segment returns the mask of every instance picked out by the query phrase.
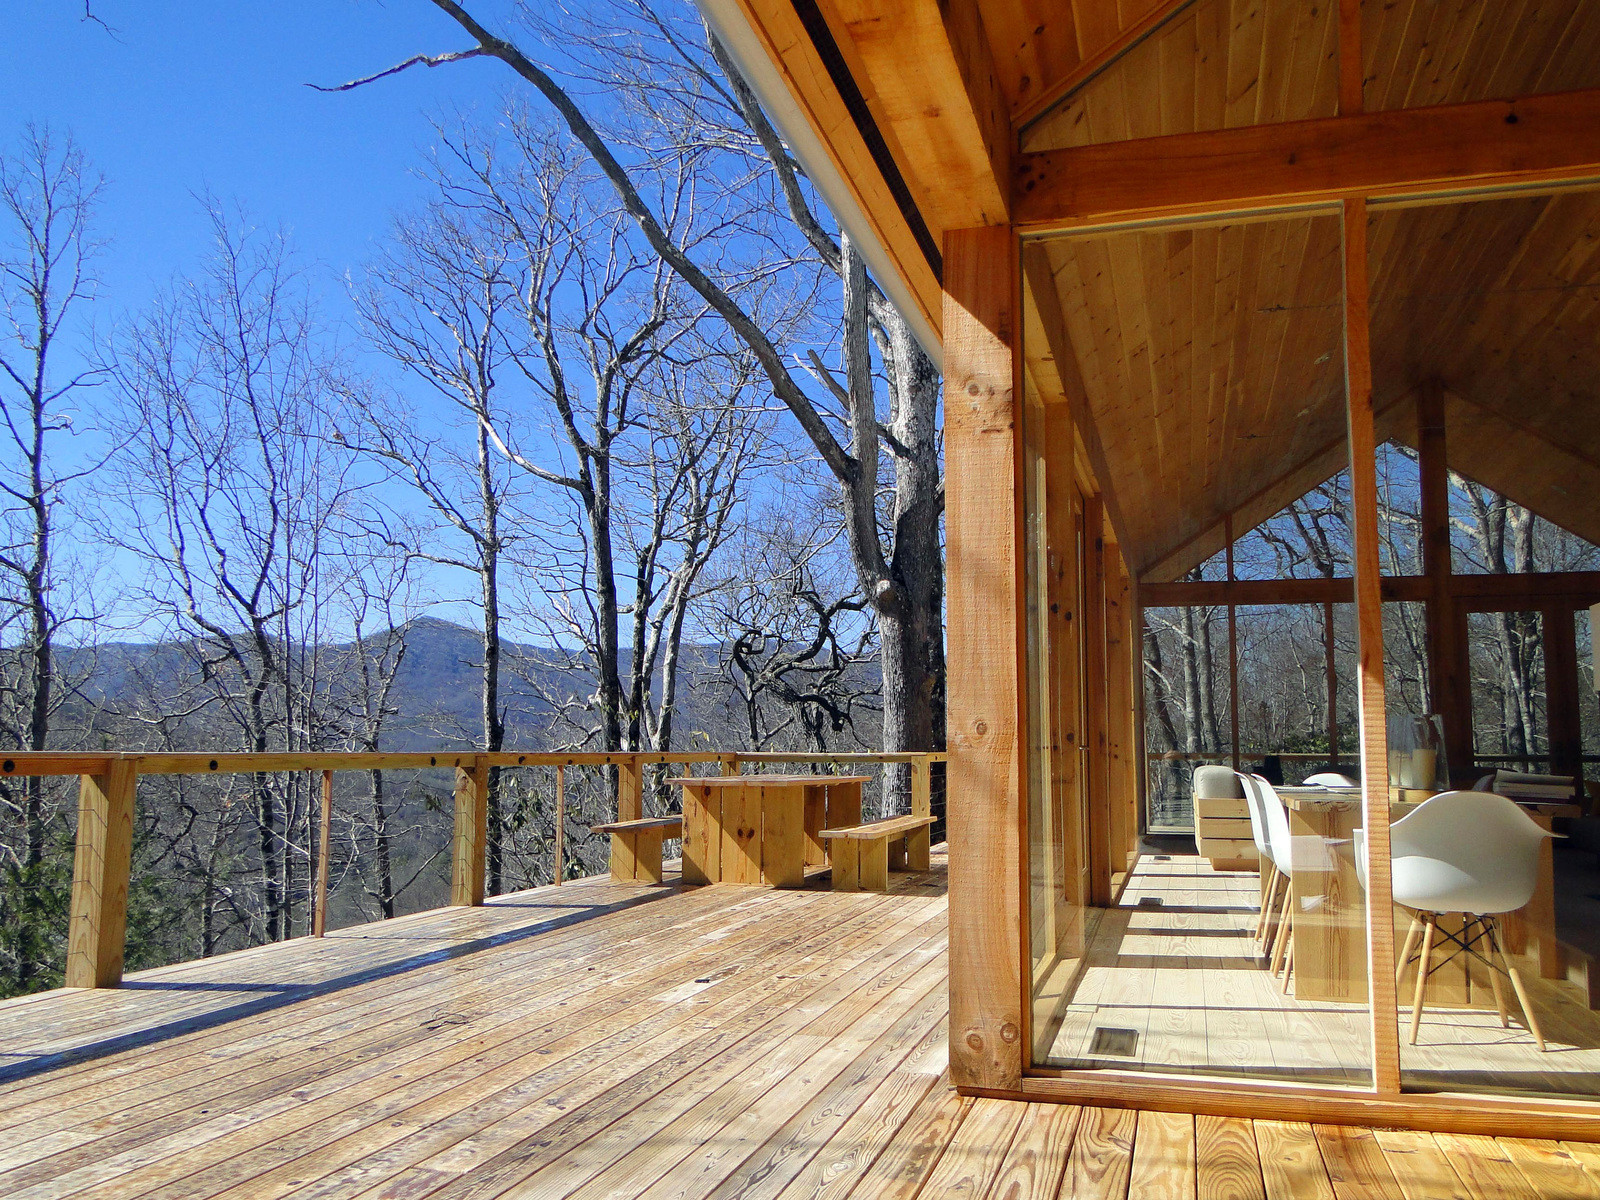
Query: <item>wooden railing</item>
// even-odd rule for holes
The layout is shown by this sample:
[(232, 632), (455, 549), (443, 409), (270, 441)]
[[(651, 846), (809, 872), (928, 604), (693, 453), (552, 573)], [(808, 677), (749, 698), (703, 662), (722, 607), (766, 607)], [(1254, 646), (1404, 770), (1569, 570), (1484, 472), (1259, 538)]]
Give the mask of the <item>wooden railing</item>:
[(325, 932), (334, 772), (439, 769), (455, 771), (451, 860), (451, 905), (480, 906), (485, 900), (489, 769), (554, 767), (556, 783), (555, 880), (562, 883), (565, 873), (564, 771), (573, 767), (616, 767), (618, 772), (616, 820), (642, 817), (645, 769), (657, 765), (698, 766), (717, 764), (724, 775), (739, 774), (744, 765), (795, 763), (823, 765), (910, 764), (912, 813), (931, 816), (932, 764), (946, 759), (943, 753), (791, 753), (714, 751), (694, 753), (580, 753), (451, 751), (427, 753), (122, 753), (14, 752), (0, 760), (0, 777), (80, 777), (80, 788), (65, 979), (68, 987), (115, 987), (122, 979), (137, 781), (141, 775), (224, 775), (320, 772), (322, 776), (320, 836), (315, 877), (314, 935)]

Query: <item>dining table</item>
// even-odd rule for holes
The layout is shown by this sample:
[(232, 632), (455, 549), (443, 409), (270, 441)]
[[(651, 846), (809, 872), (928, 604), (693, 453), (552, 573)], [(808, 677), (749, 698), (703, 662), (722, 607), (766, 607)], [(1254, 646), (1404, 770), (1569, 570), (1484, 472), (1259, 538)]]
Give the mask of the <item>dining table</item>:
[(683, 789), (682, 880), (689, 884), (726, 883), (780, 887), (802, 887), (808, 869), (825, 867), (831, 861), (823, 830), (855, 826), (861, 823), (862, 787), (871, 777), (798, 774), (758, 774), (671, 780)]
[[(1366, 894), (1356, 869), (1354, 831), (1364, 824), (1361, 792), (1358, 788), (1277, 787), (1288, 813), (1293, 871), (1290, 880), (1295, 995), (1301, 999), (1365, 1003), (1367, 996)], [(1503, 925), (1509, 950), (1530, 955), (1545, 978), (1561, 978), (1565, 967), (1555, 929), (1552, 849), (1548, 838), (1542, 847), (1535, 895), (1526, 907), (1508, 915)], [(1431, 971), (1424, 1002), (1435, 1007), (1494, 1007), (1488, 977), (1464, 956), (1458, 955)], [(1390, 822), (1397, 822), (1429, 797), (1427, 793), (1391, 788)], [(1547, 830), (1554, 818), (1578, 812), (1571, 804), (1522, 804), (1525, 812)], [(1411, 918), (1409, 910), (1395, 907), (1396, 943), (1401, 943)], [(1463, 921), (1459, 913), (1441, 918), (1440, 927), (1458, 932)], [(1414, 965), (1401, 976), (1402, 991), (1415, 985)]]

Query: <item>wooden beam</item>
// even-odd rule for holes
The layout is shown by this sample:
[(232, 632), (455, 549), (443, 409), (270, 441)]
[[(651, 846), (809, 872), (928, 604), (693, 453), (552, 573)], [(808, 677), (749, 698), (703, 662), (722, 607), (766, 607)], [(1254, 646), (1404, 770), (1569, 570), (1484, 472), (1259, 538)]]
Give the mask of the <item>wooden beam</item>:
[(1032, 233), (1095, 225), (1226, 211), (1279, 208), (1330, 203), (1349, 196), (1405, 197), (1600, 177), (1600, 88), (1520, 98), (1368, 113), (1100, 144), (1017, 156), (1012, 212), (1017, 225)]
[(136, 773), (133, 761), (120, 759), (109, 762), (103, 774), (85, 775), (81, 778), (65, 980), (67, 987), (95, 988), (116, 987), (122, 980), (130, 874)]
[(854, 73), (882, 125), (887, 125), (904, 154), (901, 163), (921, 210), (936, 231), (1002, 224), (1009, 220), (1012, 134), (1009, 101), (1003, 93), (977, 0), (815, 0), (837, 35), (853, 42)]
[(1580, 703), (1580, 682), (1576, 642), (1575, 615), (1571, 609), (1550, 606), (1541, 612), (1541, 630), (1545, 653), (1547, 705), (1547, 727), (1551, 772), (1577, 776), (1583, 775)]
[[(1344, 577), (1329, 579), (1319, 577), (1294, 579), (1181, 581), (1139, 584), (1146, 607), (1246, 605), (1349, 603), (1353, 601), (1352, 580)], [(1579, 571), (1542, 573), (1453, 575), (1448, 581), (1452, 596), (1479, 611), (1503, 611), (1520, 608), (1543, 608), (1555, 603), (1572, 611), (1600, 601), (1600, 572)], [(1383, 601), (1427, 601), (1433, 585), (1427, 576), (1386, 576), (1379, 583)]]
[(1332, 602), (1326, 602), (1323, 607), (1323, 625), (1325, 660), (1325, 683), (1327, 710), (1328, 769), (1333, 772), (1339, 764), (1339, 727), (1337, 709), (1337, 676), (1334, 633), (1334, 611)]
[(1111, 802), (1107, 673), (1107, 572), (1103, 509), (1099, 496), (1088, 496), (1084, 506), (1085, 584), (1081, 615), (1084, 643), (1083, 678), (1087, 707), (1083, 726), (1088, 768), (1084, 791), (1087, 808), (1089, 885), (1088, 903), (1094, 907), (1111, 904), (1110, 823)]
[[(1230, 597), (1227, 607), (1227, 624), (1231, 766), (1236, 773), (1240, 770), (1240, 720), (1238, 696), (1238, 670), (1236, 601)], [(1235, 582), (1234, 546), (1235, 542), (1231, 513), (1225, 519), (1226, 557), (1226, 582)]]
[(1455, 616), (1455, 594), (1452, 588), (1452, 558), (1446, 425), (1443, 388), (1436, 380), (1425, 382), (1419, 390), (1417, 442), (1420, 478), (1420, 526), (1424, 571), (1429, 587), (1425, 610), (1431, 709), (1442, 717), (1447, 765), (1452, 772), (1466, 769), (1472, 755), (1471, 692), (1467, 645), (1456, 637), (1459, 626)]
[(472, 766), (457, 766), (455, 773), (451, 905), (480, 906), (485, 898), (487, 835), (487, 790), (488, 762), (486, 756), (474, 756)]
[(1023, 775), (1024, 653), (1020, 419), (1020, 275), (1017, 238), (1007, 227), (956, 231), (945, 238), (944, 332), (948, 642), (948, 794), (951, 1011), (950, 1074), (957, 1087), (1019, 1087), (1025, 1050), (1023, 964), (1025, 953)]
[(1390, 875), (1388, 775), (1380, 556), (1368, 299), (1367, 214), (1365, 201), (1355, 198), (1342, 205), (1346, 399), (1350, 462), (1354, 586), (1358, 651), (1357, 679), (1364, 820), (1367, 858), (1366, 918), (1370, 1019), (1375, 1091), (1384, 1094), (1399, 1094), (1400, 1080), (1392, 895)]
[(1131, 579), (1119, 553), (1112, 546), (1105, 569), (1106, 599), (1105, 609), (1106, 639), (1105, 671), (1107, 752), (1106, 761), (1109, 806), (1107, 862), (1113, 878), (1128, 871), (1137, 843), (1137, 788), (1134, 751), (1136, 739), (1133, 719), (1136, 651), (1141, 649), (1134, 641)]

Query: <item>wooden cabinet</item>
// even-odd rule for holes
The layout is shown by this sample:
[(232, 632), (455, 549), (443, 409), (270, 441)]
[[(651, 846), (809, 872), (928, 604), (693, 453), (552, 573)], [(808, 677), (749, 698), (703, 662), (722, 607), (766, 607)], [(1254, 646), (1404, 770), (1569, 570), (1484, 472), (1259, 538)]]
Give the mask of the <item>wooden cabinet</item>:
[(1251, 831), (1247, 801), (1242, 797), (1198, 797), (1194, 800), (1196, 837), (1199, 854), (1210, 860), (1213, 867), (1219, 870), (1254, 870), (1258, 868), (1257, 855)]

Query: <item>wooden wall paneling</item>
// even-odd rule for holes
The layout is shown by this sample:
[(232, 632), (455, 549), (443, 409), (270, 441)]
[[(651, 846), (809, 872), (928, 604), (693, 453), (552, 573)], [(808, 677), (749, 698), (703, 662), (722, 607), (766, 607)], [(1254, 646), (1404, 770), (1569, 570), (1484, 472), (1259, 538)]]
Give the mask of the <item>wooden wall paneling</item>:
[(1356, 198), (1343, 203), (1345, 354), (1352, 507), (1353, 575), (1358, 643), (1357, 685), (1363, 791), (1363, 818), (1368, 856), (1366, 921), (1371, 1043), (1376, 1091), (1397, 1094), (1400, 1081), (1393, 916), (1389, 854), (1389, 804), (1382, 612), (1371, 364), (1369, 340), (1365, 202)]
[(73, 879), (64, 982), (66, 987), (93, 988), (116, 987), (122, 980), (131, 861), (136, 775), (134, 762), (120, 759), (110, 761), (104, 774), (81, 776)]
[(487, 835), (487, 760), (482, 756), (475, 756), (472, 767), (458, 766), (455, 773), (451, 905), (470, 906), (482, 905), (485, 898)]
[(1022, 800), (1023, 634), (1020, 487), (1020, 277), (1018, 244), (1012, 229), (996, 227), (952, 232), (945, 237), (944, 315), (948, 656), (950, 974), (951, 978), (950, 1067), (952, 1081), (960, 1088), (1017, 1088), (1027, 1043), (1022, 968), (1026, 945), (1023, 923), (1024, 819)]
[(1089, 871), (1089, 905), (1104, 906), (1111, 904), (1111, 794), (1110, 783), (1107, 678), (1106, 557), (1102, 509), (1098, 496), (1089, 496), (1084, 504), (1084, 528), (1085, 580), (1083, 614), (1084, 663), (1083, 672), (1087, 701), (1084, 728), (1088, 767), (1086, 794), (1088, 826)]

